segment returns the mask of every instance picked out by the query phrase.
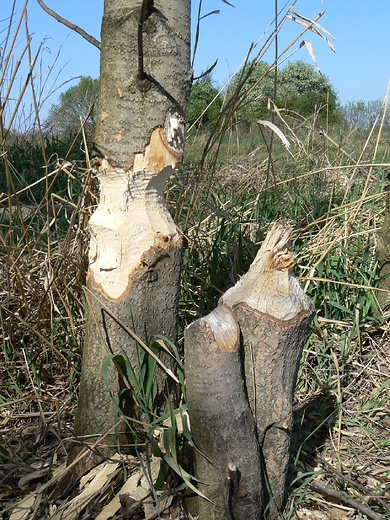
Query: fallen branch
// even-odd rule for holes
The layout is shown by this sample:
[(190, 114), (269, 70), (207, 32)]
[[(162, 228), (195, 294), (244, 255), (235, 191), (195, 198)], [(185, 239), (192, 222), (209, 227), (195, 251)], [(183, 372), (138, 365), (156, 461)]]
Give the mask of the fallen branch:
[[(325, 497), (329, 497), (335, 499), (339, 502), (351, 507), (365, 515), (369, 518), (373, 520), (381, 520), (385, 517), (376, 513), (369, 507), (359, 502), (353, 498), (344, 491), (336, 490), (317, 481), (314, 480), (310, 482), (309, 487), (311, 490), (316, 492)], [(301, 472), (298, 472), (297, 475), (299, 479), (304, 479), (306, 475)]]
[(364, 486), (352, 479), (344, 475), (331, 466), (328, 462), (321, 458), (321, 462), (324, 467), (328, 470), (336, 475), (340, 478), (345, 482), (367, 496), (371, 499), (376, 501), (380, 505), (390, 513), (390, 505), (384, 500), (380, 496), (374, 495)]

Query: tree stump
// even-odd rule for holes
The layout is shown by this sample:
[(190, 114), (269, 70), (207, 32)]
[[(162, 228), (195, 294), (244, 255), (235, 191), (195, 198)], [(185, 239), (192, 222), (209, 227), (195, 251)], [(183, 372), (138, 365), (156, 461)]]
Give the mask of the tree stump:
[(263, 518), (264, 513), (269, 518), (277, 518), (285, 502), (285, 487), (288, 466), (294, 390), (302, 351), (308, 328), (313, 316), (313, 307), (292, 271), (294, 259), (287, 247), (292, 228), (276, 222), (272, 227), (247, 274), (221, 297), (217, 308), (207, 316), (190, 325), (185, 332), (187, 399), (193, 437), (198, 451), (195, 456), (196, 475), (200, 482), (199, 489), (210, 501), (199, 499), (199, 516), (202, 520)]

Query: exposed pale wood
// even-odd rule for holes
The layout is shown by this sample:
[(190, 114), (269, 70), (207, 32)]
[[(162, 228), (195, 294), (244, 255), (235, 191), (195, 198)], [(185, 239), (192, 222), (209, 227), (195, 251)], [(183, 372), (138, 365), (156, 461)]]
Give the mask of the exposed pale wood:
[(291, 236), (292, 228), (286, 224), (275, 223), (268, 233), (260, 249), (247, 274), (243, 276), (237, 284), (223, 295), (222, 302), (232, 308), (242, 302), (253, 310), (281, 321), (287, 321), (294, 318), (302, 312), (312, 311), (312, 306), (310, 300), (303, 292), (292, 270), (294, 263), (294, 257), (287, 247)]
[(181, 239), (174, 223), (165, 205), (164, 196), (165, 183), (172, 174), (177, 163), (181, 160), (184, 146), (184, 119), (174, 111), (168, 111), (164, 126), (153, 131), (149, 142), (143, 153), (135, 153), (132, 169), (127, 169), (111, 166), (108, 160), (103, 160), (99, 170), (100, 194), (100, 201), (97, 209), (90, 219), (91, 241), (89, 258), (90, 262), (89, 278), (92, 286), (99, 289), (106, 297), (114, 301), (119, 300), (130, 288), (133, 274), (145, 266), (149, 267), (156, 262), (157, 258), (164, 256), (171, 243), (181, 243)]
[(135, 272), (154, 263), (152, 259), (163, 255), (166, 248), (173, 242), (180, 241), (180, 236), (163, 202), (163, 191), (166, 179), (172, 174), (171, 168), (164, 169), (157, 175), (153, 172), (146, 172), (135, 174), (119, 169), (109, 168), (100, 175), (101, 196), (100, 203), (90, 220), (91, 239), (90, 250), (90, 267), (89, 276), (94, 287), (99, 287), (106, 297), (114, 301), (120, 299), (129, 289)]

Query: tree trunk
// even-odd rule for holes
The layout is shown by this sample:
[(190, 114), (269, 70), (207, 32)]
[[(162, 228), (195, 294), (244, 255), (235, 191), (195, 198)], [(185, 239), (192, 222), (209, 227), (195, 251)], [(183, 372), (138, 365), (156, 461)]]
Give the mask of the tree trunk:
[[(114, 367), (109, 368), (109, 390), (102, 379), (102, 361), (110, 353), (124, 353), (137, 372), (137, 344), (125, 329), (130, 329), (147, 344), (157, 332), (175, 342), (177, 333), (177, 311), (182, 241), (164, 202), (165, 183), (182, 157), (185, 135), (184, 116), (191, 83), (190, 58), (190, 0), (166, 0), (158, 2), (147, 0), (105, 0), (102, 32), (99, 103), (95, 142), (98, 153), (97, 174), (100, 185), (100, 202), (90, 221), (91, 238), (86, 292), (87, 318), (80, 391), (75, 427), (76, 435), (92, 443), (114, 425), (113, 407), (109, 391), (118, 393), (118, 376)], [(166, 374), (161, 373), (160, 384), (161, 402), (164, 398)], [(84, 465), (85, 469), (97, 461), (93, 454)], [(116, 439), (112, 436), (107, 439), (111, 443)], [(129, 413), (138, 414), (134, 407)]]
[(293, 397), (299, 363), (307, 330), (313, 315), (312, 305), (292, 272), (293, 256), (286, 248), (292, 230), (276, 223), (269, 232), (248, 273), (220, 299), (217, 309), (188, 327), (185, 332), (187, 399), (194, 442), (201, 453), (196, 453), (196, 475), (200, 482), (200, 490), (212, 501), (199, 500), (199, 515), (202, 520), (215, 519), (260, 519), (264, 513), (269, 518), (277, 518), (285, 503), (285, 488), (289, 457)]

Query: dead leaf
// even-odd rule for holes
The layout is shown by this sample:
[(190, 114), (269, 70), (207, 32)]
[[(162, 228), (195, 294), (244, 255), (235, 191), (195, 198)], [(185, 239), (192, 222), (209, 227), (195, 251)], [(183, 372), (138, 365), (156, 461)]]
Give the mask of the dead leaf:
[(34, 504), (35, 500), (35, 496), (31, 496), (19, 502), (15, 508), (13, 510), (9, 518), (11, 520), (27, 520), (30, 516), (31, 510)]
[(58, 508), (57, 512), (52, 518), (52, 520), (60, 520), (64, 518), (68, 520), (75, 520), (81, 512), (89, 503), (114, 476), (119, 465), (120, 456), (116, 454), (111, 461), (100, 464), (81, 479), (80, 488), (84, 490), (72, 499), (72, 500), (63, 507)]
[(96, 520), (107, 520), (113, 516), (120, 509), (121, 505), (120, 501), (119, 496), (125, 494), (130, 494), (131, 496), (133, 490), (138, 487), (140, 480), (143, 475), (141, 471), (136, 472), (138, 473), (132, 475), (124, 484), (120, 490), (117, 494), (111, 501), (99, 514), (96, 518)]

